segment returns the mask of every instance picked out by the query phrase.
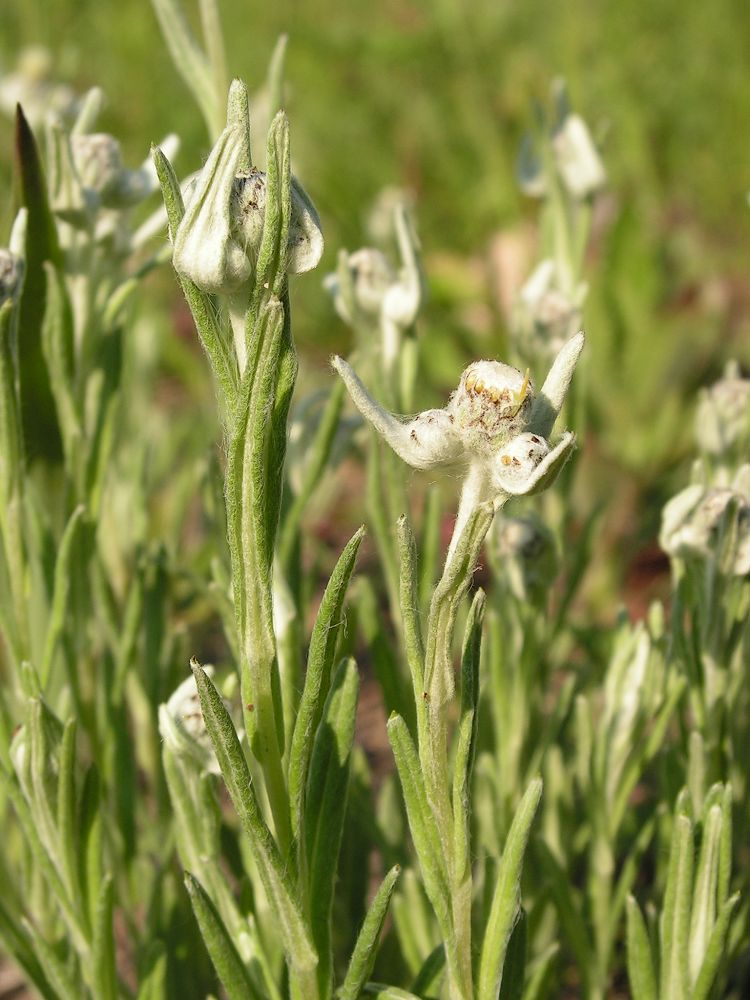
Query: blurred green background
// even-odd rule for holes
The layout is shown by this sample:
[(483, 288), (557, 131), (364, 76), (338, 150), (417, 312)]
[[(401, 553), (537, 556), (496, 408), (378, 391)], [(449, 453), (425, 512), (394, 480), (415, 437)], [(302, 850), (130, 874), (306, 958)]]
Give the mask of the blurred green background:
[[(611, 583), (624, 575), (636, 589), (639, 558), (648, 564), (663, 500), (685, 480), (696, 388), (715, 379), (728, 356), (748, 364), (750, 146), (744, 137), (750, 116), (750, 8), (738, 0), (686, 4), (679, 2), (505, 2), (317, 0), (265, 4), (222, 0), (230, 73), (245, 77), (252, 91), (262, 84), (277, 35), (288, 32), (287, 89), (296, 170), (320, 210), (328, 247), (322, 268), (294, 283), (295, 331), (303, 356), (303, 381), (325, 380), (325, 358), (332, 349), (347, 350), (348, 337), (320, 284), (341, 245), (353, 249), (364, 242), (364, 221), (379, 191), (393, 184), (413, 191), (431, 298), (421, 333), (423, 404), (443, 399), (470, 357), (504, 355), (506, 287), (517, 286), (531, 267), (537, 205), (520, 194), (514, 178), (519, 139), (533, 120), (533, 102), (546, 100), (552, 78), (566, 78), (573, 103), (600, 141), (611, 185), (598, 204), (587, 271), (591, 292), (586, 306), (588, 418), (579, 489), (607, 509), (602, 530), (613, 559)], [(53, 52), (55, 75), (80, 91), (99, 83), (109, 99), (101, 126), (119, 137), (130, 165), (146, 157), (150, 143), (172, 130), (184, 141), (177, 167), (184, 174), (199, 166), (209, 147), (201, 119), (172, 65), (148, 0), (4, 0), (0, 9), (0, 59), (4, 72), (12, 69), (21, 47), (41, 43)], [(150, 277), (144, 304), (183, 408), (211, 413), (212, 395), (202, 361), (189, 339), (172, 336), (183, 316), (175, 284), (168, 268)], [(14, 210), (11, 177), (12, 128), (9, 120), (0, 131), (0, 222), (7, 233)], [(207, 446), (215, 432), (210, 418), (196, 434), (196, 448)]]

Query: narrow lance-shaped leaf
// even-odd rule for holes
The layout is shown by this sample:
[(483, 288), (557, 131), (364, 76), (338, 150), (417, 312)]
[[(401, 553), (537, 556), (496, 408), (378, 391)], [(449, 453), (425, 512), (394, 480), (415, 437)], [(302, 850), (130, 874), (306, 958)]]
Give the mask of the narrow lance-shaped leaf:
[(53, 988), (49, 994), (44, 994), (45, 998), (49, 996), (53, 1000), (81, 995), (76, 981), (67, 965), (62, 961), (57, 951), (36, 928), (31, 925), (26, 918), (22, 918), (22, 924), (32, 942), (38, 962)]
[(293, 734), (289, 760), (288, 781), (293, 834), (298, 838), (301, 830), (305, 790), (313, 738), (319, 722), (330, 681), (330, 674), (335, 655), (338, 631), (342, 623), (342, 612), (348, 586), (354, 567), (358, 550), (364, 535), (364, 528), (360, 528), (349, 541), (338, 560), (322, 598), (311, 637), (305, 682)]
[(442, 510), (440, 490), (433, 486), (426, 491), (424, 509), (422, 515), (419, 549), (420, 553), (419, 586), (420, 603), (423, 607), (429, 604), (429, 600), (435, 585), (436, 570), (440, 554), (440, 535)]
[(99, 774), (93, 764), (88, 770), (84, 779), (79, 810), (78, 828), (79, 834), (79, 877), (88, 914), (88, 924), (92, 926), (95, 920), (97, 902), (99, 898), (102, 878), (102, 812)]
[(443, 933), (451, 934), (450, 893), (448, 888), (446, 865), (436, 825), (427, 800), (421, 767), (417, 753), (405, 722), (399, 715), (392, 715), (388, 723), (388, 734), (400, 779), (411, 832), (418, 857), (426, 891), (434, 909)]
[(714, 802), (704, 817), (699, 856), (695, 875), (688, 944), (689, 970), (690, 984), (694, 984), (702, 967), (709, 940), (716, 920), (717, 910), (717, 892), (719, 869), (720, 842), (722, 835), (723, 818), (720, 804)]
[(383, 880), (370, 906), (358, 936), (349, 964), (344, 981), (338, 993), (339, 1000), (357, 1000), (372, 970), (376, 956), (379, 938), (387, 914), (390, 901), (395, 885), (401, 871), (400, 866), (394, 865)]
[(47, 299), (42, 329), (42, 345), (52, 391), (54, 397), (66, 463), (70, 475), (75, 475), (76, 448), (80, 447), (81, 423), (74, 389), (76, 382), (74, 358), (74, 341), (73, 316), (63, 274), (49, 262), (45, 262)]
[(321, 479), (329, 460), (336, 433), (338, 429), (345, 392), (344, 383), (336, 382), (327, 400), (313, 440), (305, 457), (305, 465), (303, 479), (298, 492), (284, 516), (279, 545), (280, 558), (283, 566), (288, 569), (305, 507)]
[(556, 941), (546, 949), (535, 961), (529, 969), (528, 981), (523, 992), (523, 1000), (539, 1000), (550, 995), (550, 989), (554, 972), (554, 963), (559, 951), (559, 945)]
[(138, 992), (136, 1000), (164, 1000), (168, 996), (167, 989), (167, 973), (168, 969), (166, 948), (161, 941), (154, 941), (149, 948), (145, 962), (145, 970), (140, 979)]
[(23, 922), (18, 923), (16, 915), (7, 908), (3, 900), (0, 900), (0, 941), (3, 947), (21, 969), (41, 995), (46, 998), (56, 996), (34, 951), (34, 934), (29, 934)]
[(18, 382), (13, 341), (15, 312), (13, 303), (8, 301), (0, 306), (0, 528), (13, 606), (11, 614), (2, 610), (5, 642), (9, 645), (17, 667), (27, 654), (27, 605), (25, 589), (25, 554), (22, 518), (23, 510), (22, 502), (24, 478), (23, 443)]
[(75, 571), (75, 559), (85, 517), (85, 507), (79, 505), (72, 513), (61, 539), (55, 567), (53, 595), (48, 627), (42, 659), (41, 674), (41, 683), (43, 690), (47, 687), (55, 655), (63, 636), (68, 615), (72, 584)]
[(430, 995), (428, 996), (438, 995), (440, 991), (440, 983), (444, 973), (446, 961), (444, 945), (441, 943), (434, 948), (424, 961), (412, 985), (412, 991), (419, 996)]
[(703, 963), (691, 994), (691, 1000), (706, 1000), (710, 996), (719, 967), (725, 956), (725, 949), (727, 936), (732, 916), (740, 897), (738, 892), (724, 902), (720, 910), (708, 943)]
[(661, 956), (660, 995), (680, 1000), (688, 996), (688, 940), (692, 887), (693, 865), (693, 832), (691, 820), (684, 813), (675, 816), (663, 913), (661, 917)]
[(415, 703), (423, 698), (424, 688), (424, 662), (425, 654), (419, 610), (416, 545), (410, 523), (406, 515), (402, 515), (397, 522), (397, 533), (400, 561), (399, 592), (407, 658), (413, 682)]
[(289, 124), (285, 114), (280, 111), (274, 118), (269, 129), (267, 141), (267, 183), (263, 230), (256, 266), (255, 284), (250, 310), (250, 317), (257, 316), (261, 303), (270, 293), (280, 298), (285, 287), (289, 248), (288, 244), (291, 219), (291, 174)]
[(49, 380), (42, 353), (41, 332), (46, 300), (46, 279), (43, 265), (47, 261), (62, 269), (63, 261), (54, 220), (48, 203), (46, 181), (34, 135), (19, 104), (16, 116), (16, 162), (20, 199), (27, 210), (26, 238), (24, 251), (25, 273), (19, 311), (19, 339), (25, 347), (20, 357), (20, 372), (22, 417), (27, 456), (31, 458), (41, 455), (53, 460), (58, 459), (61, 453), (60, 438)]
[(200, 11), (203, 39), (217, 104), (219, 104), (223, 95), (227, 90), (226, 54), (220, 17), (218, 0), (200, 0)]
[(487, 924), (481, 954), (477, 990), (478, 1000), (496, 1000), (501, 985), (506, 952), (511, 934), (518, 912), (521, 874), (525, 852), (531, 826), (542, 792), (542, 782), (539, 777), (532, 781), (516, 811), (507, 837), (499, 868), (498, 878)]
[(631, 894), (627, 899), (627, 965), (629, 982), (633, 1000), (657, 1000), (656, 979), (650, 943), (646, 926), (639, 905)]
[(203, 717), (233, 804), (244, 827), (251, 839), (259, 873), (277, 921), (285, 952), (293, 969), (309, 971), (317, 964), (317, 957), (306, 927), (290, 876), (270, 832), (263, 819), (255, 794), (249, 769), (231, 719), (216, 688), (196, 661), (191, 662), (199, 693)]
[(519, 916), (513, 928), (508, 944), (503, 969), (502, 980), (498, 1000), (521, 1000), (523, 992), (526, 966), (527, 940), (527, 919), (525, 910), (521, 908)]
[(30, 783), (24, 790), (41, 839), (57, 871), (61, 870), (57, 824), (57, 777), (56, 773), (63, 730), (62, 724), (42, 698), (31, 698), (28, 704), (28, 720), (27, 731), (29, 736), (30, 766), (28, 772)]
[(188, 872), (185, 872), (185, 883), (200, 930), (214, 968), (230, 1000), (259, 1000), (259, 996), (237, 951), (230, 935), (216, 908), (198, 880)]
[(71, 900), (57, 870), (39, 836), (36, 823), (14, 776), (4, 774), (4, 785), (11, 801), (32, 855), (40, 869), (62, 911), (72, 937), (77, 946), (85, 950), (87, 946), (87, 930), (81, 924)]
[(341, 665), (333, 681), (321, 721), (316, 732), (310, 765), (304, 813), (304, 835), (308, 877), (308, 906), (313, 939), (318, 955), (317, 977), (321, 997), (330, 995), (333, 985), (331, 927), (331, 917), (335, 880), (347, 801), (351, 749), (353, 744), (359, 679), (354, 660), (346, 660)]
[(248, 313), (246, 320), (252, 336), (230, 436), (225, 484), (227, 524), (236, 617), (240, 642), (240, 675), (243, 716), (250, 748), (262, 766), (277, 835), (282, 850), (287, 853), (291, 839), (289, 805), (282, 765), (284, 730), (273, 618), (272, 574), (274, 530), (274, 511), (279, 499), (279, 484), (269, 490), (269, 455), (272, 450), (274, 401), (279, 382), (282, 343), (289, 333), (284, 306), (276, 297), (266, 300), (254, 326)]
[(191, 31), (178, 0), (151, 0), (164, 38), (176, 69), (199, 106), (211, 138), (215, 138), (221, 130), (222, 120), (220, 97), (216, 90), (209, 60), (198, 44)]
[(284, 109), (285, 104), (284, 97), (284, 72), (288, 37), (285, 33), (278, 38), (270, 60), (267, 76), (267, 86), (269, 97), (270, 112), (273, 116), (277, 111)]
[(471, 811), (470, 804), (471, 778), (474, 764), (478, 718), (479, 684), (479, 667), (481, 643), (481, 633), (485, 603), (485, 596), (483, 590), (478, 590), (472, 603), (465, 630), (461, 669), (461, 698), (454, 763), (453, 791), (454, 841), (454, 876), (457, 880), (471, 878), (470, 824)]
[(118, 995), (115, 960), (115, 947), (113, 921), (113, 879), (108, 873), (102, 881), (96, 910), (92, 950), (92, 991), (98, 1000), (117, 1000)]
[(276, 383), (270, 415), (267, 453), (265, 463), (266, 491), (268, 499), (266, 510), (266, 532), (272, 557), (275, 550), (284, 488), (284, 465), (286, 454), (288, 431), (288, 417), (297, 376), (298, 362), (291, 332), (290, 302), (287, 288), (282, 297), (284, 320), (281, 337)]
[(60, 747), (58, 771), (57, 806), (57, 827), (60, 843), (60, 855), (63, 878), (72, 898), (78, 901), (83, 921), (87, 921), (88, 913), (85, 907), (81, 908), (81, 887), (78, 877), (78, 846), (76, 824), (76, 783), (75, 779), (76, 757), (76, 719), (71, 719), (66, 722)]

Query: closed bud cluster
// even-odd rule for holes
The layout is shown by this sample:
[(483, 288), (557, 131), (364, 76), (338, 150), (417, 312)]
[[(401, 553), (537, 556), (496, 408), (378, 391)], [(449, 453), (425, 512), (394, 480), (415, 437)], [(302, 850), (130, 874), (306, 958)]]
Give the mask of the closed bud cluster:
[(126, 208), (143, 200), (156, 190), (156, 180), (148, 165), (144, 164), (141, 168), (133, 170), (124, 168), (120, 144), (113, 136), (105, 133), (71, 135), (71, 146), (74, 164), (82, 184), (87, 190), (95, 192), (101, 205), (107, 208), (119, 209)]
[(547, 175), (548, 163), (553, 166), (561, 184), (568, 196), (575, 201), (583, 201), (590, 198), (605, 186), (607, 178), (604, 166), (589, 129), (582, 117), (571, 110), (568, 100), (566, 89), (562, 81), (556, 81), (551, 91), (555, 108), (554, 124), (548, 126), (541, 141), (548, 144), (549, 156), (540, 155), (531, 139), (527, 138), (521, 148), (518, 165), (518, 180), (523, 191), (529, 196), (539, 198), (547, 196), (550, 191), (550, 179)]
[[(255, 168), (241, 169), (240, 164), (246, 152), (244, 130), (235, 123), (227, 127), (217, 141), (189, 197), (184, 216), (175, 236), (173, 261), (175, 268), (205, 292), (231, 295), (250, 283), (254, 276), (264, 233), (268, 178), (266, 173)], [(302, 273), (315, 267), (323, 253), (323, 237), (317, 212), (298, 182), (292, 178), (291, 193), (291, 216), (288, 240), (286, 270), (290, 273)]]
[(33, 46), (20, 51), (14, 71), (0, 77), (0, 110), (10, 117), (15, 115), (17, 105), (21, 105), (27, 120), (34, 129), (41, 126), (49, 114), (53, 113), (68, 118), (73, 116), (78, 106), (78, 99), (70, 87), (52, 79), (52, 57), (48, 50), (40, 46)]
[(586, 283), (579, 283), (572, 294), (563, 290), (556, 262), (549, 258), (540, 262), (521, 289), (514, 308), (512, 328), (514, 338), (523, 355), (534, 359), (552, 360), (566, 341), (580, 328), (583, 303), (587, 293)]
[(716, 563), (718, 570), (728, 576), (745, 576), (750, 574), (750, 499), (744, 486), (750, 481), (750, 467), (746, 466), (741, 469), (733, 487), (709, 487), (699, 484), (690, 485), (669, 501), (663, 511), (659, 545), (672, 557)]
[(701, 393), (696, 413), (695, 434), (699, 448), (704, 454), (720, 460), (729, 460), (745, 455), (750, 438), (750, 380), (743, 378), (736, 363), (729, 363), (722, 379)]
[(577, 200), (585, 200), (604, 187), (606, 180), (606, 172), (587, 125), (579, 115), (569, 112), (558, 125), (553, 135), (552, 144), (557, 167), (564, 185), (571, 197)]
[(325, 279), (324, 286), (332, 296), (336, 311), (343, 320), (361, 334), (369, 335), (373, 331), (378, 331), (385, 370), (392, 368), (398, 356), (403, 333), (415, 324), (424, 296), (418, 243), (404, 204), (397, 204), (393, 209), (393, 224), (400, 257), (400, 267), (394, 267), (384, 253), (375, 248), (363, 248), (351, 253), (341, 250), (337, 271)]

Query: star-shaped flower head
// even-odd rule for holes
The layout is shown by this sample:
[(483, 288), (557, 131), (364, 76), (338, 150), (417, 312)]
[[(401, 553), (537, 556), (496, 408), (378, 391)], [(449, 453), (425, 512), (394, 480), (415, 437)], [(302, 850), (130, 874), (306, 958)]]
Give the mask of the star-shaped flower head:
[(351, 367), (340, 357), (333, 358), (333, 366), (342, 377), (356, 406), (401, 458), (415, 469), (431, 469), (443, 466), (465, 467), (465, 479), (455, 538), (472, 508), (483, 501), (493, 500), (497, 508), (510, 497), (537, 493), (550, 486), (574, 449), (575, 435), (566, 431), (554, 447), (548, 439), (565, 398), (584, 340), (584, 333), (578, 333), (565, 344), (555, 360), (540, 392), (536, 393), (528, 375), (502, 362), (485, 360), (472, 363), (463, 373), (458, 386), (445, 408), (425, 411), (410, 419), (401, 418), (386, 411), (371, 397)]

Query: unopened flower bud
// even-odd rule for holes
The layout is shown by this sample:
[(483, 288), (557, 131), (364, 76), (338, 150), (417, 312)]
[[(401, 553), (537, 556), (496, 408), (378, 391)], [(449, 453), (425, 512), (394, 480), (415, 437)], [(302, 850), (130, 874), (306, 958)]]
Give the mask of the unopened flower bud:
[(706, 454), (724, 458), (739, 453), (744, 453), (750, 438), (750, 380), (742, 378), (737, 364), (729, 364), (722, 379), (701, 393), (696, 415), (695, 434), (699, 448)]
[(498, 456), (495, 472), (498, 485), (500, 489), (507, 489), (508, 485), (515, 483), (521, 484), (528, 480), (537, 468), (550, 452), (550, 446), (544, 438), (529, 432), (525, 432), (514, 437), (503, 446)]
[(96, 133), (88, 135), (74, 134), (70, 137), (74, 163), (81, 181), (85, 187), (98, 193), (104, 205), (118, 194), (123, 168), (120, 144), (113, 136), (103, 133)]
[(659, 539), (661, 547), (672, 557), (710, 561), (716, 561), (721, 571), (734, 576), (744, 576), (750, 573), (750, 504), (747, 497), (734, 488), (706, 488), (698, 483), (688, 487), (668, 502), (664, 509)]
[(15, 115), (17, 105), (21, 105), (27, 120), (34, 130), (42, 125), (50, 112), (69, 118), (77, 111), (78, 101), (71, 88), (52, 79), (52, 57), (48, 50), (38, 45), (21, 50), (18, 56), (15, 70), (0, 78), (0, 110), (9, 116)]
[(563, 182), (571, 196), (582, 201), (599, 190), (606, 184), (606, 172), (587, 126), (578, 114), (568, 114), (563, 120), (553, 136), (552, 144), (558, 169)]
[[(241, 171), (239, 166), (245, 153), (245, 137), (240, 126), (234, 124), (227, 127), (219, 138), (197, 181), (184, 216), (176, 234), (173, 260), (175, 268), (206, 292), (232, 294), (249, 281), (254, 272), (264, 233), (267, 192), (267, 174), (256, 169)], [(301, 187), (293, 178), (291, 188), (291, 216), (288, 244), (287, 271), (300, 274), (316, 266), (323, 252), (323, 239), (317, 212)]]
[(544, 259), (536, 268), (520, 290), (513, 317), (513, 332), (519, 347), (526, 356), (548, 360), (554, 357), (565, 343), (580, 326), (581, 318), (581, 309), (587, 290), (586, 284), (580, 284), (571, 296), (561, 290), (557, 266), (552, 259)]

